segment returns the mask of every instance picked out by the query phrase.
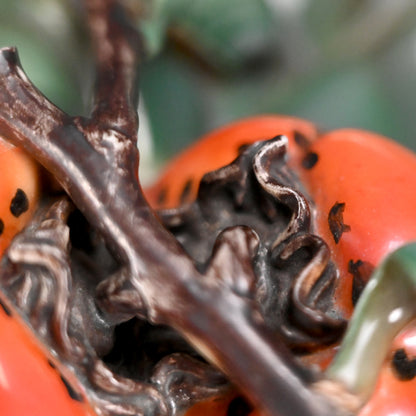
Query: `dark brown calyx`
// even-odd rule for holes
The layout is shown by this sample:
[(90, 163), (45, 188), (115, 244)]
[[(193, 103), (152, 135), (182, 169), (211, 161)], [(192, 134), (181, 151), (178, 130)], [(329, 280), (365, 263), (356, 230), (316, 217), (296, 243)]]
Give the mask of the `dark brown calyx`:
[[(75, 208), (65, 197), (37, 213), (30, 226), (16, 237), (6, 253), (0, 275), (1, 297), (9, 313), (13, 311), (23, 318), (37, 340), (53, 353), (46, 357), (59, 374), (70, 396), (77, 401), (85, 401), (84, 391), (94, 406), (110, 415), (130, 415), (132, 411), (139, 414), (148, 411), (163, 415), (169, 415), (166, 399), (150, 379), (150, 375), (143, 370), (136, 372), (135, 377), (128, 377), (104, 359), (119, 341), (115, 339), (114, 326), (96, 306), (96, 286), (99, 281), (107, 277), (120, 267), (107, 250), (103, 241), (90, 229), (92, 239), (89, 244), (73, 247), (70, 239), (71, 233), (67, 223), (69, 217), (73, 230), (85, 226), (85, 219), (78, 214), (71, 214)], [(128, 338), (128, 346), (135, 342), (140, 351), (140, 344), (133, 331)], [(141, 359), (141, 365), (153, 368), (156, 363)], [(143, 344), (149, 337), (144, 334), (139, 338)]]
[(278, 138), (271, 141), (255, 144), (246, 148), (232, 164), (208, 174), (202, 179), (196, 203), (172, 210), (160, 211), (159, 215), (166, 227), (172, 232), (195, 261), (199, 269), (208, 273), (214, 268), (222, 270), (217, 275), (226, 280), (226, 284), (244, 296), (254, 300), (264, 320), (270, 328), (280, 333), (291, 348), (312, 350), (339, 338), (344, 328), (343, 320), (325, 314), (332, 309), (332, 295), (336, 279), (335, 267), (330, 263), (328, 248), (322, 240), (310, 233), (310, 216), (308, 203), (297, 189), (299, 185), (284, 161), (285, 151), (284, 139)]

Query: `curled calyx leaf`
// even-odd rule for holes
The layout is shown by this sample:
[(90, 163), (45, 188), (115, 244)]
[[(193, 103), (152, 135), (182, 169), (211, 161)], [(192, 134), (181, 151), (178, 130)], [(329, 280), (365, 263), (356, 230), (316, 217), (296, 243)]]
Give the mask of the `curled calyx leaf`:
[(234, 226), (226, 229), (220, 233), (214, 245), (213, 251), (206, 274), (207, 279), (214, 283), (221, 282), (229, 288), (241, 296), (245, 296), (249, 297), (253, 295), (256, 278), (254, 272), (252, 264), (252, 260), (256, 254), (259, 246), (259, 238), (255, 232), (250, 228), (245, 226)]
[(287, 142), (283, 136), (247, 147), (233, 163), (218, 170), (207, 174), (202, 180), (196, 202), (175, 209), (163, 210), (158, 213), (162, 221), (176, 237), (213, 284), (225, 284), (229, 289), (252, 300), (261, 313), (266, 324), (281, 334), (290, 347), (312, 351), (339, 339), (345, 327), (345, 322), (341, 317), (331, 316), (326, 312), (333, 309), (331, 294), (337, 279), (336, 268), (331, 264), (329, 249), (322, 239), (311, 233), (309, 203), (298, 189), (299, 185), (297, 180), (288, 168), (285, 161)]
[[(41, 333), (53, 333), (56, 341), (66, 353), (78, 356), (79, 352), (76, 343), (72, 342), (68, 335), (69, 307), (72, 282), (68, 251), (69, 247), (69, 230), (65, 223), (72, 208), (70, 203), (66, 198), (54, 203), (44, 214), (38, 213), (38, 217), (31, 225), (18, 235), (9, 248), (6, 254), (1, 272), (2, 289), (7, 292), (9, 298), (14, 300), (15, 306), (25, 313), (33, 326)], [(45, 328), (47, 324), (51, 325), (49, 329)]]
[[(85, 258), (86, 253), (71, 248), (70, 229), (67, 223), (75, 206), (64, 196), (38, 212), (31, 224), (15, 238), (5, 255), (0, 273), (1, 299), (11, 313), (19, 315), (33, 332), (37, 341), (44, 345), (50, 353), (47, 359), (54, 368), (61, 373), (77, 400), (82, 401), (86, 399), (100, 412), (104, 411), (109, 415), (127, 415), (148, 412), (152, 414), (167, 415), (168, 410), (161, 392), (149, 382), (139, 382), (119, 375), (104, 363), (103, 357), (113, 346), (113, 325), (105, 319), (97, 308), (94, 301), (96, 274), (109, 273), (112, 267), (106, 270), (102, 263), (99, 267), (92, 259)], [(103, 251), (102, 241), (94, 250)], [(71, 220), (73, 227), (81, 226)]]
[(181, 354), (172, 354), (163, 358), (156, 366), (151, 380), (158, 385), (168, 400), (172, 415), (181, 415), (184, 411), (194, 404), (209, 398), (224, 395), (230, 391), (232, 387), (225, 377), (219, 372), (211, 366), (189, 355)]

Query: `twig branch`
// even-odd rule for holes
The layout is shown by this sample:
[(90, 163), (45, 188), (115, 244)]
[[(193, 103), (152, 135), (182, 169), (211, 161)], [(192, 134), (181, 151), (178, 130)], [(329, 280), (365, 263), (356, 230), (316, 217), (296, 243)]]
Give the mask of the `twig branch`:
[(141, 48), (141, 39), (137, 32), (131, 27), (120, 4), (114, 0), (86, 0), (87, 13), (93, 46), (95, 53), (97, 68), (97, 72), (95, 100), (92, 118), (96, 124), (104, 128), (117, 129), (127, 136), (132, 138), (136, 137), (138, 126), (137, 108), (138, 94), (138, 68)]
[(57, 178), (77, 206), (100, 232), (129, 269), (134, 290), (139, 292), (151, 321), (169, 325), (180, 331), (212, 362), (222, 369), (247, 395), (258, 406), (265, 409), (270, 415), (301, 414), (307, 416), (335, 415), (334, 409), (325, 400), (308, 389), (306, 376), (282, 343), (251, 315), (250, 302), (200, 274), (174, 237), (165, 230), (145, 200), (137, 178), (138, 154), (135, 142), (137, 126), (136, 105), (136, 74), (134, 69), (139, 59), (139, 52), (130, 41), (134, 38), (119, 19), (119, 7), (115, 1), (91, 0), (87, 2), (98, 65), (98, 77), (95, 107), (91, 119), (71, 118), (54, 106), (32, 86), (20, 67), (15, 49), (3, 49), (0, 55), (0, 133), (17, 145), (26, 149)]

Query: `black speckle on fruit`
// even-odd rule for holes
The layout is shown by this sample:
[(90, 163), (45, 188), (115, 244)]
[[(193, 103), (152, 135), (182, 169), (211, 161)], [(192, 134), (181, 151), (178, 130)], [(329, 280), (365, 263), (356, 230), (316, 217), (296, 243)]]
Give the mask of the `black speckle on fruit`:
[(340, 203), (336, 202), (332, 207), (329, 213), (328, 217), (328, 221), (329, 227), (334, 239), (335, 243), (339, 243), (343, 233), (351, 230), (350, 226), (345, 224), (343, 218), (343, 213), (345, 209), (345, 203)]
[(311, 169), (315, 166), (319, 159), (318, 154), (314, 152), (308, 152), (302, 161), (302, 164), (303, 168), (310, 170)]
[(407, 381), (413, 379), (416, 375), (416, 359), (409, 360), (406, 353), (404, 349), (398, 349), (395, 353), (392, 360), (392, 365), (398, 378), (403, 381)]
[(13, 216), (18, 217), (24, 213), (29, 209), (29, 201), (25, 192), (21, 189), (17, 189), (16, 193), (11, 202), (10, 209), (11, 212)]
[(167, 189), (165, 188), (163, 188), (158, 192), (157, 197), (157, 203), (160, 205), (164, 204), (166, 200), (167, 196)]
[(192, 179), (188, 179), (185, 183), (180, 196), (180, 203), (184, 203), (189, 202), (189, 201), (191, 194), (192, 186), (193, 182)]
[(363, 261), (359, 259), (355, 263), (352, 259), (348, 263), (348, 272), (352, 274), (353, 278), (352, 297), (352, 302), (354, 306), (357, 302), (370, 277), (374, 270), (374, 267), (371, 263)]
[(303, 149), (308, 149), (310, 145), (310, 141), (306, 138), (307, 137), (298, 131), (295, 131), (294, 134), (294, 139), (296, 144)]
[(83, 402), (83, 397), (79, 393), (75, 391), (66, 379), (61, 375), (60, 377), (62, 381), (65, 386), (70, 397), (74, 400), (79, 402)]
[(7, 316), (12, 316), (11, 310), (0, 300), (0, 307), (4, 312)]

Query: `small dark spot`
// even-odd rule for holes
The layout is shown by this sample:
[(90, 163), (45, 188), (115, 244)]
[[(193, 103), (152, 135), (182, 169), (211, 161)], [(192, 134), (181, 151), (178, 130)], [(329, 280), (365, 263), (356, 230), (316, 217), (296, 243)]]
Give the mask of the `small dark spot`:
[(333, 236), (336, 243), (340, 241), (342, 234), (351, 230), (351, 226), (344, 224), (343, 217), (343, 213), (345, 209), (345, 203), (340, 203), (336, 202), (331, 209), (328, 216), (328, 222), (330, 230)]
[(180, 203), (184, 203), (189, 201), (191, 195), (192, 187), (193, 182), (191, 178), (187, 180), (182, 190), (180, 197)]
[(158, 192), (157, 197), (157, 202), (159, 205), (163, 205), (166, 201), (167, 195), (167, 189), (165, 188), (163, 188)]
[(48, 364), (51, 368), (56, 369), (56, 367), (54, 363), (50, 360), (48, 360)]
[(298, 131), (295, 131), (294, 134), (294, 139), (296, 144), (300, 147), (304, 149), (308, 149), (309, 148), (311, 143), (310, 142), (307, 137)]
[(253, 144), (248, 143), (244, 143), (244, 144), (239, 145), (237, 151), (238, 151), (238, 155), (242, 154), (245, 150), (251, 146)]
[(352, 274), (353, 278), (352, 295), (352, 300), (354, 307), (357, 302), (370, 277), (374, 270), (374, 267), (371, 263), (360, 260), (355, 261), (351, 260), (348, 263), (348, 272)]
[(10, 309), (0, 300), (0, 306), (3, 310), (7, 316), (12, 316), (12, 313)]
[(403, 381), (407, 381), (413, 379), (416, 375), (416, 359), (409, 360), (406, 353), (404, 349), (398, 349), (395, 353), (392, 360), (392, 365), (399, 379)]
[(302, 164), (303, 168), (308, 169), (308, 170), (313, 168), (316, 164), (317, 163), (319, 158), (317, 153), (313, 152), (308, 152), (302, 161)]
[(21, 189), (17, 189), (16, 193), (14, 197), (11, 202), (10, 209), (10, 210), (13, 215), (13, 216), (18, 217), (29, 209), (29, 202), (26, 193)]
[(84, 401), (83, 397), (79, 393), (75, 391), (66, 379), (61, 375), (61, 379), (67, 390), (70, 397), (74, 400), (79, 401), (77, 402), (82, 402)]
[(239, 396), (232, 400), (228, 407), (226, 416), (247, 416), (253, 411), (253, 407), (242, 397)]
[(4, 223), (2, 219), (0, 219), (0, 235), (3, 233), (4, 229)]

